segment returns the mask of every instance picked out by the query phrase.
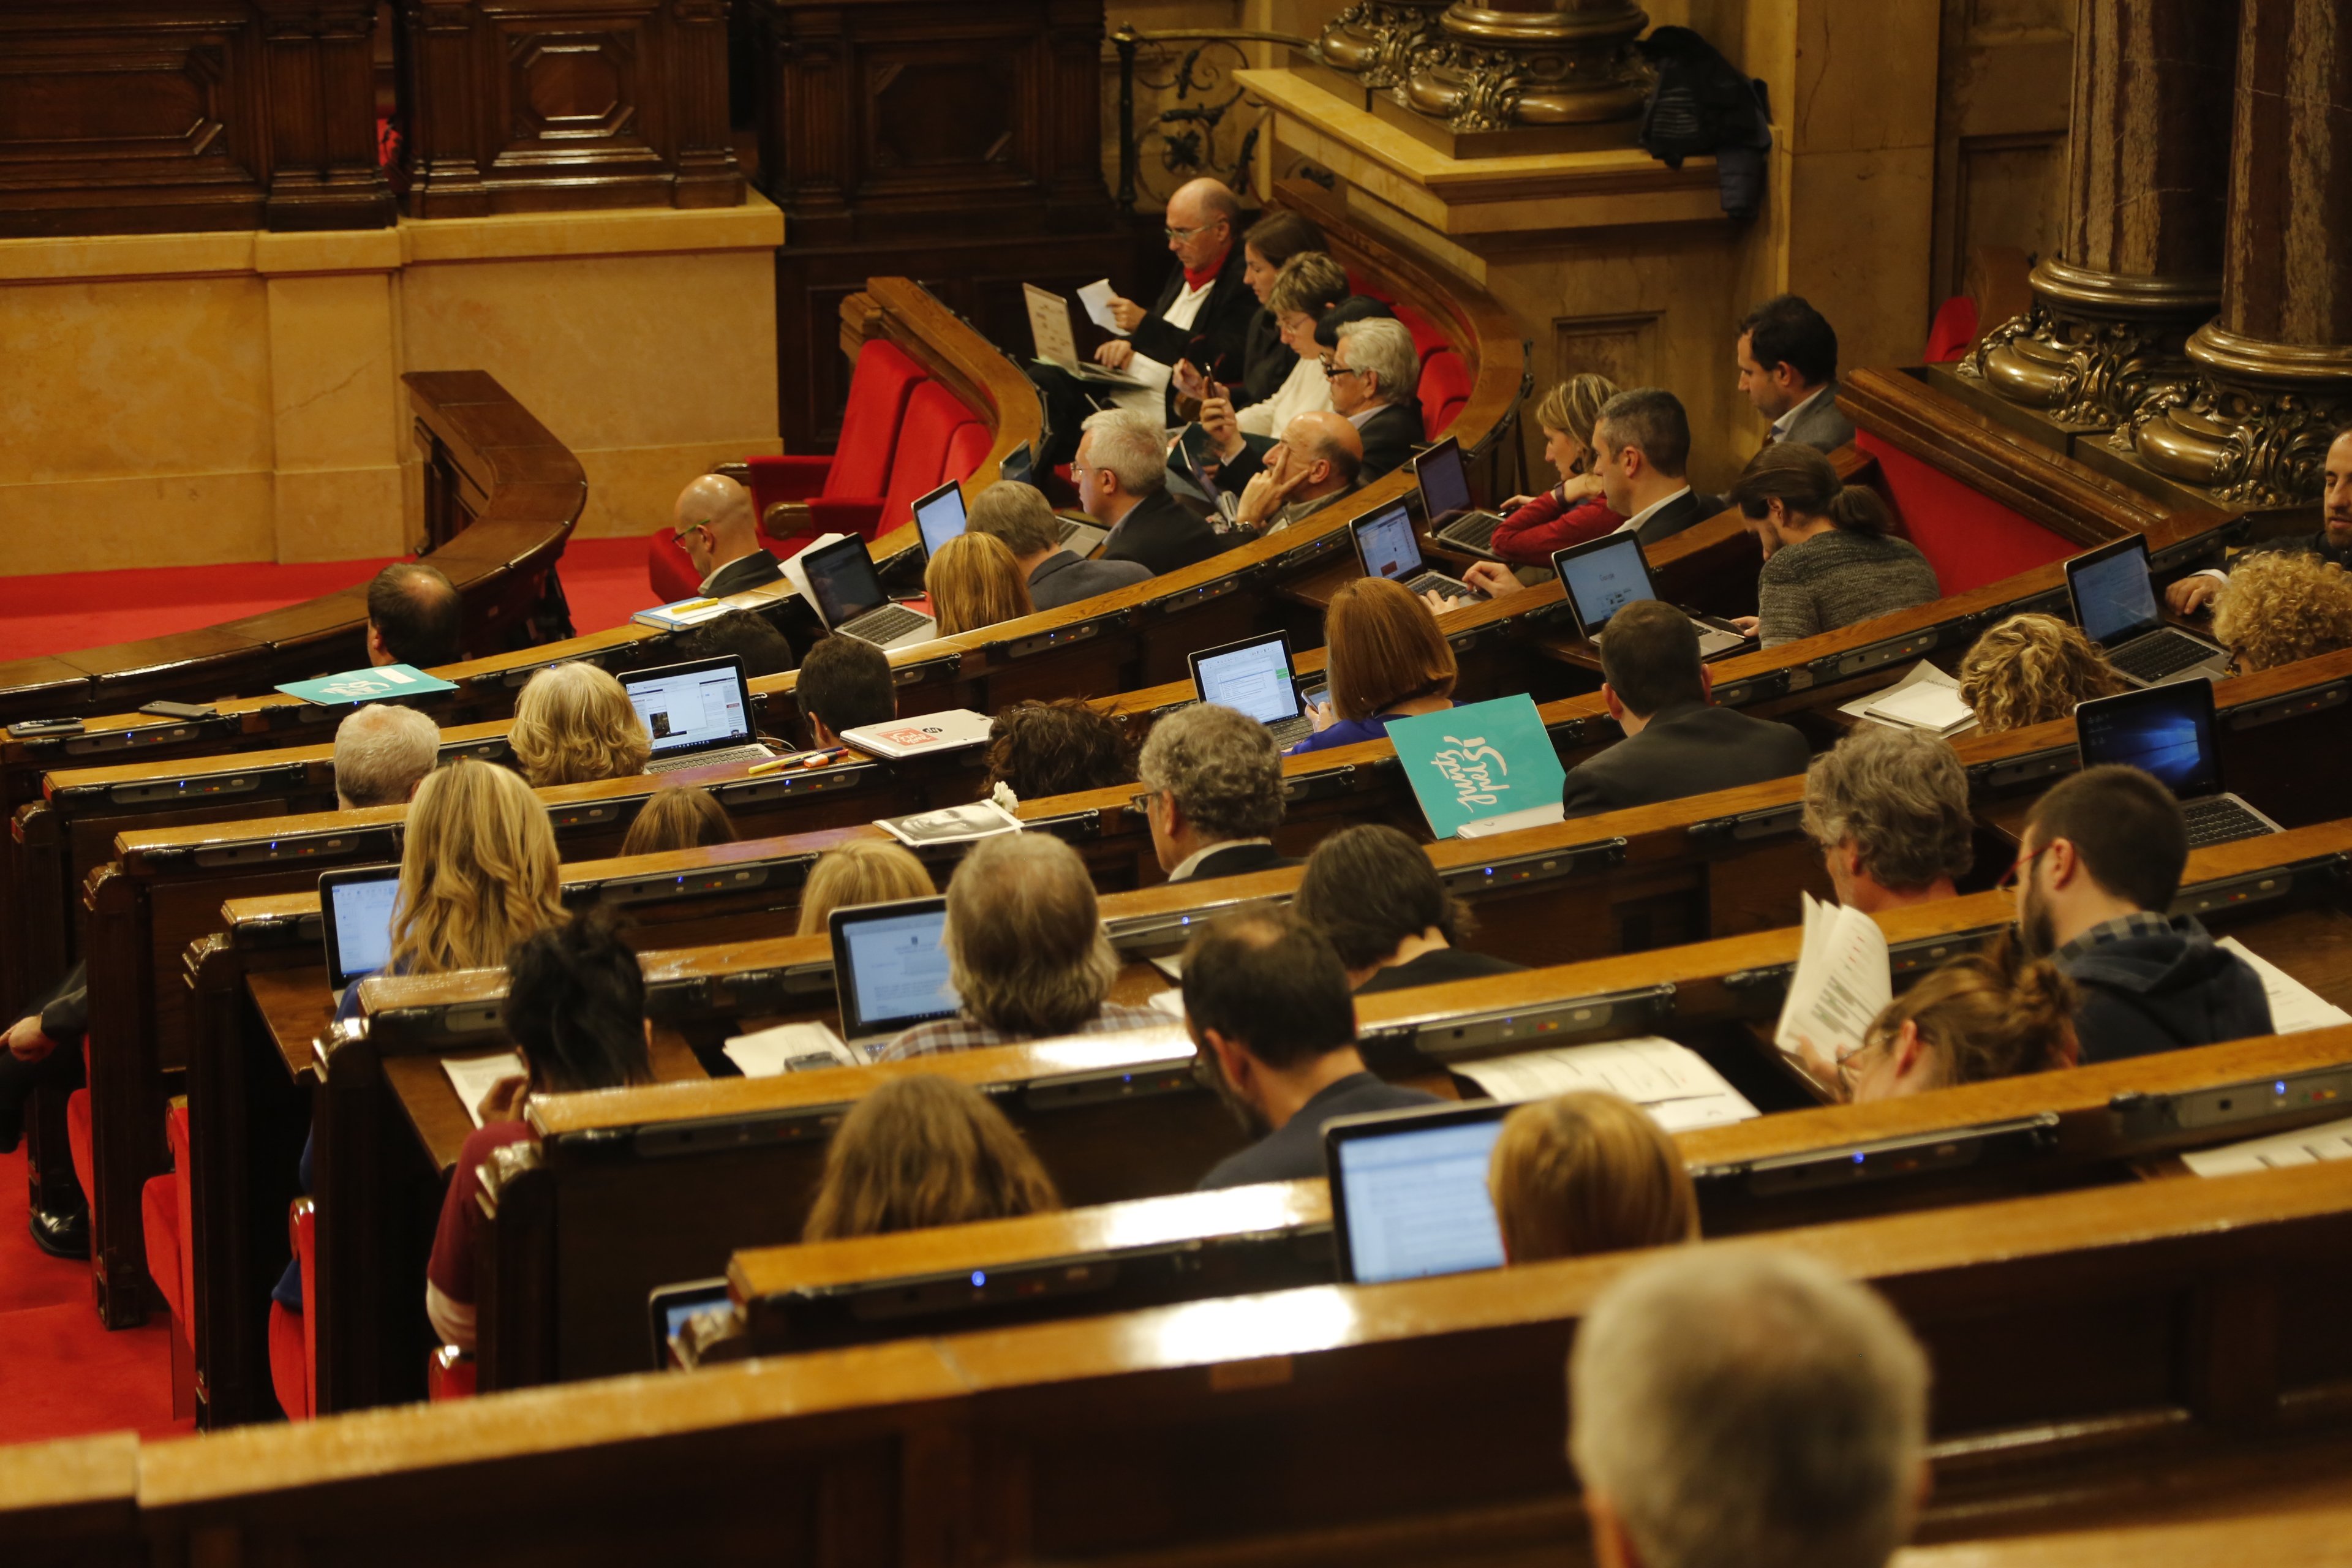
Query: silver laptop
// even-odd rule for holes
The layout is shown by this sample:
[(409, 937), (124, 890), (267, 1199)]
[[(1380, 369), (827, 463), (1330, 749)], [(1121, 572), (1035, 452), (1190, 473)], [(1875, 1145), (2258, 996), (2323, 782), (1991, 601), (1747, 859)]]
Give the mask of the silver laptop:
[(2069, 559), (2064, 564), (2068, 588), (2079, 626), (2126, 679), (2139, 687), (2201, 678), (2219, 679), (2228, 674), (2230, 656), (2218, 646), (2165, 625), (2151, 576), (2146, 540), (2137, 535)]
[(357, 978), (383, 970), (390, 963), (393, 925), (396, 909), (400, 868), (396, 863), (340, 869), (321, 874), (319, 884), (323, 938), (331, 987), (339, 994)]
[(1456, 438), (1447, 436), (1417, 456), (1412, 464), (1429, 535), (1450, 546), (1496, 560), (1490, 540), (1504, 520), (1499, 515), (1477, 510), (1473, 504), (1466, 470)]
[(2150, 773), (2179, 799), (2192, 849), (2283, 831), (2277, 824), (2237, 795), (2225, 792), (2215, 735), (2213, 686), (2208, 679), (2173, 680), (2078, 705), (2074, 712), (2082, 765), (2125, 764)]
[[(1554, 552), (1552, 563), (1581, 635), (1598, 645), (1607, 621), (1628, 603), (1658, 597), (1647, 570), (1645, 554), (1636, 534), (1622, 531)], [(1736, 625), (1685, 610), (1698, 634), (1701, 659), (1718, 658), (1750, 646), (1752, 639)]]
[(943, 942), (946, 911), (944, 896), (835, 909), (827, 917), (843, 1039), (859, 1047), (881, 1044), (915, 1025), (956, 1016), (960, 1006)]
[(911, 507), (926, 563), (950, 540), (965, 531), (968, 518), (960, 484), (951, 480), (914, 501)]
[(1483, 600), (1487, 596), (1457, 579), (1425, 567), (1412, 528), (1407, 503), (1402, 500), (1350, 521), (1350, 532), (1361, 570), (1366, 576), (1386, 577), (1399, 582), (1417, 595), (1433, 590), (1446, 596)]
[(803, 552), (799, 558), (821, 618), (831, 632), (866, 641), (887, 649), (934, 638), (938, 634), (933, 617), (891, 601), (882, 588), (865, 539), (852, 534), (830, 544)]
[(1024, 296), (1032, 331), (1034, 358), (1057, 366), (1081, 382), (1124, 387), (1148, 388), (1150, 384), (1124, 372), (1113, 371), (1077, 356), (1066, 298), (1024, 282)]
[(768, 759), (772, 753), (757, 741), (751, 703), (740, 658), (725, 656), (641, 671), (623, 678), (621, 683), (652, 742), (648, 773)]
[(1059, 531), (1061, 547), (1083, 558), (1091, 556), (1108, 537), (1109, 531), (1102, 528), (1089, 520), (1056, 512), (1055, 522)]
[(1275, 632), (1188, 655), (1197, 700), (1231, 708), (1258, 721), (1267, 728), (1278, 746), (1286, 748), (1312, 733), (1312, 719), (1300, 697), (1286, 633)]

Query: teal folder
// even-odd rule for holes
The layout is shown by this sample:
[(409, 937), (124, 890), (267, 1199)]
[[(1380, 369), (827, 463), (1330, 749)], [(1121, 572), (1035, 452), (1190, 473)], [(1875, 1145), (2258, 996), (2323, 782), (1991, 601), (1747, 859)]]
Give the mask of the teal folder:
[(302, 700), (323, 706), (355, 704), (457, 689), (456, 685), (404, 664), (364, 668), (315, 679), (281, 684), (275, 689)]
[(1557, 820), (1566, 774), (1531, 698), (1518, 694), (1429, 714), (1391, 721), (1386, 731), (1435, 837), (1452, 837), (1468, 825), (1525, 814)]

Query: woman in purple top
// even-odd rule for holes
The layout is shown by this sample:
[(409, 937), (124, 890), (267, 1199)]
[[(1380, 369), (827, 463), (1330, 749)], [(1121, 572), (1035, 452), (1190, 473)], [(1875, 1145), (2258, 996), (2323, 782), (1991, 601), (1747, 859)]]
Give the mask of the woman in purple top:
[(1361, 578), (1346, 584), (1332, 599), (1326, 611), (1328, 701), (1314, 708), (1315, 733), (1288, 749), (1294, 754), (1382, 738), (1391, 720), (1450, 709), (1458, 670), (1454, 652), (1439, 630), (1431, 606), (1400, 584), (1383, 578)]

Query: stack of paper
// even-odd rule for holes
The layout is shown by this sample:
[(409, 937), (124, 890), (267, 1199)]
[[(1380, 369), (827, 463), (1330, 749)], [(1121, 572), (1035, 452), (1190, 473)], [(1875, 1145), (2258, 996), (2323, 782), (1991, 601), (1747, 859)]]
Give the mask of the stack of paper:
[(2196, 1175), (2210, 1177), (2294, 1165), (2352, 1159), (2352, 1120), (2346, 1120), (2183, 1155), (2183, 1162)]
[(637, 612), (632, 617), (633, 622), (660, 630), (677, 630), (703, 623), (729, 613), (730, 605), (723, 600), (703, 597), (694, 597)]
[(941, 845), (971, 842), (998, 834), (1022, 831), (1023, 822), (991, 799), (970, 805), (895, 818), (876, 820), (876, 824), (910, 847), (919, 848)]
[(525, 1076), (525, 1067), (518, 1053), (509, 1052), (491, 1056), (466, 1058), (442, 1058), (442, 1065), (455, 1092), (477, 1128), (482, 1127), (481, 1102), (492, 1088), (504, 1079)]
[(1803, 895), (1803, 933), (1800, 958), (1790, 984), (1774, 1039), (1782, 1051), (1826, 1062), (1859, 1048), (1872, 1022), (1892, 999), (1891, 968), (1885, 934), (1872, 918), (1850, 908), (1824, 903)]
[(1515, 1103), (1540, 1100), (1575, 1090), (1605, 1090), (1640, 1105), (1669, 1132), (1752, 1119), (1759, 1112), (1696, 1053), (1673, 1040), (1654, 1037), (1531, 1052), (1457, 1065), (1453, 1068), (1496, 1100)]
[(1855, 718), (1896, 728), (1915, 728), (1948, 737), (1975, 726), (1976, 715), (1959, 700), (1957, 679), (1923, 660), (1894, 686), (1843, 705), (1839, 710)]
[(1118, 324), (1110, 307), (1116, 292), (1107, 277), (1076, 289), (1076, 298), (1086, 310), (1090, 320), (1104, 330), (1122, 338), (1130, 334)]
[(871, 1061), (861, 1049), (843, 1040), (823, 1023), (809, 1022), (783, 1025), (740, 1036), (724, 1043), (723, 1053), (750, 1079), (839, 1066), (867, 1066)]
[(2238, 942), (2233, 936), (2219, 939), (2217, 945), (2236, 954), (2256, 971), (2263, 984), (2271, 1010), (2273, 1031), (2282, 1034), (2352, 1023), (2352, 1015), (2330, 1004), (2305, 986)]

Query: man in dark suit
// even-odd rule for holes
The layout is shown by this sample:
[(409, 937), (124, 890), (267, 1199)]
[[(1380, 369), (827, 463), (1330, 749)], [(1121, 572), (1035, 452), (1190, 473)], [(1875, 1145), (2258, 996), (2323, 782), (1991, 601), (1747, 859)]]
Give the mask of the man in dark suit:
[(1265, 725), (1232, 709), (1202, 702), (1161, 719), (1152, 729), (1139, 759), (1137, 773), (1158, 859), (1171, 881), (1202, 879), (1300, 865), (1299, 860), (1283, 858), (1271, 840), (1285, 814), (1280, 752)]
[(967, 531), (991, 535), (1005, 544), (1026, 578), (1033, 607), (1042, 612), (1149, 580), (1151, 570), (1139, 562), (1083, 559), (1060, 545), (1061, 525), (1043, 494), (1034, 487), (1015, 482), (1001, 482), (987, 489), (972, 505), (967, 522)]
[(1099, 552), (1102, 560), (1140, 563), (1155, 574), (1176, 571), (1219, 552), (1232, 542), (1221, 540), (1205, 521), (1167, 490), (1163, 429), (1156, 418), (1124, 409), (1108, 409), (1087, 418), (1072, 470), (1083, 510), (1110, 531)]
[(1837, 336), (1830, 324), (1804, 298), (1783, 294), (1759, 304), (1740, 324), (1737, 353), (1739, 388), (1760, 415), (1771, 422), (1765, 444), (1795, 443), (1827, 452), (1853, 442), (1854, 427), (1837, 408)]
[(721, 474), (698, 476), (681, 493), (673, 510), (676, 541), (700, 576), (699, 595), (719, 597), (770, 584), (783, 575), (781, 564), (761, 543), (751, 494), (737, 481)]
[[(2332, 564), (2352, 571), (2352, 424), (2337, 430), (2326, 451), (2323, 470), (2322, 526), (2315, 533), (2278, 537), (2250, 546), (2238, 559), (2266, 552), (2291, 552), (2315, 555)], [(2208, 607), (2227, 582), (2226, 570), (2209, 569), (2177, 580), (2166, 591), (2167, 603), (2179, 614), (2188, 615)]]
[(1686, 615), (1657, 600), (1631, 603), (1612, 616), (1601, 643), (1602, 696), (1627, 738), (1569, 772), (1563, 789), (1564, 812), (1570, 817), (1671, 800), (1805, 773), (1811, 750), (1798, 730), (1713, 705), (1709, 676), (1700, 658), (1697, 631)]
[[(1179, 361), (1190, 361), (1203, 375), (1228, 383), (1243, 376), (1250, 325), (1261, 312), (1261, 303), (1245, 279), (1246, 259), (1240, 236), (1241, 204), (1230, 189), (1213, 178), (1200, 178), (1180, 186), (1168, 202), (1165, 221), (1168, 247), (1177, 262), (1151, 307), (1114, 295), (1109, 310), (1127, 338), (1108, 341), (1097, 351), (1097, 360), (1110, 369), (1138, 373), (1135, 358), (1140, 355), (1171, 373)], [(1161, 423), (1175, 426), (1173, 374), (1168, 379)]]
[(1603, 405), (1593, 437), (1593, 471), (1601, 479), (1607, 505), (1627, 520), (1617, 531), (1633, 531), (1644, 547), (1653, 545), (1722, 510), (1716, 498), (1696, 495), (1685, 479), (1691, 435), (1685, 407), (1672, 393), (1657, 388), (1639, 388), (1617, 394)]
[(1360, 479), (1367, 484), (1406, 463), (1425, 436), (1418, 396), (1419, 356), (1409, 330), (1394, 319), (1371, 318), (1346, 322), (1336, 329), (1337, 342), (1327, 368), (1333, 409), (1356, 426), (1363, 447)]

